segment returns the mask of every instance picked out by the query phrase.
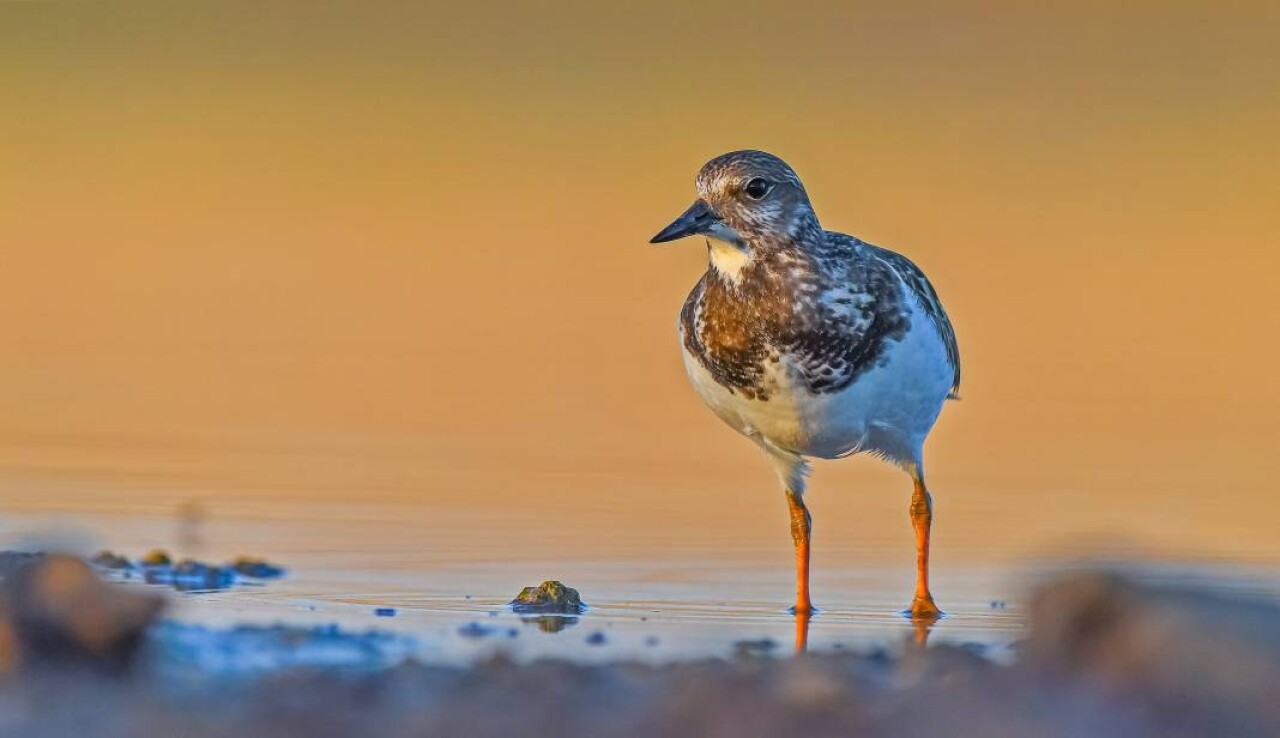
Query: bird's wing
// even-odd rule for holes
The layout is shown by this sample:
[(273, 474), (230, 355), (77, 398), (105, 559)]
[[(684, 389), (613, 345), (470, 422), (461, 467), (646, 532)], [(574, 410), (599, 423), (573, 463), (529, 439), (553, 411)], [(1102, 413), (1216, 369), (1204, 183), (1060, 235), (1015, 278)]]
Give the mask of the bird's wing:
[(961, 376), (959, 350), (953, 327), (934, 288), (921, 269), (908, 258), (898, 253), (866, 243), (874, 255), (896, 272), (916, 297), (938, 331), (944, 343), (948, 359), (953, 369), (953, 382), (948, 398), (957, 399)]

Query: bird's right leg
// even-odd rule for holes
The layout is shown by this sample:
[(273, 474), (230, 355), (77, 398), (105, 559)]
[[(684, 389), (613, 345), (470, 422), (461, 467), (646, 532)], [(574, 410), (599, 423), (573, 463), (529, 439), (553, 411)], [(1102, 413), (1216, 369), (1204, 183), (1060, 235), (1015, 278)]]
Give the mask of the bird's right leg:
[(809, 592), (810, 549), (812, 520), (803, 498), (808, 466), (801, 456), (779, 449), (761, 440), (761, 444), (769, 455), (784, 489), (789, 510), (790, 528), (795, 549), (797, 592), (793, 611), (797, 614), (809, 615), (814, 611)]
[(910, 610), (913, 619), (930, 620), (937, 620), (942, 614), (934, 601), (929, 588), (929, 551), (932, 516), (932, 499), (926, 486), (919, 464), (911, 466), (910, 471), (914, 484), (910, 515), (916, 539), (917, 559), (917, 582), (915, 595)]

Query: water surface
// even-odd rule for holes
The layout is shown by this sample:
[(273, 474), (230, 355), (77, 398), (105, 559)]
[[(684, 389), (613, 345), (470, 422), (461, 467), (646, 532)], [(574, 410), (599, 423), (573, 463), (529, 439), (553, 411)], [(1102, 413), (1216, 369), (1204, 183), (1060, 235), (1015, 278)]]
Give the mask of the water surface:
[[(6, 545), (60, 544), (86, 551), (105, 546), (136, 557), (155, 547), (216, 562), (244, 554), (267, 557), (289, 568), (286, 579), (219, 592), (173, 594), (170, 616), (178, 621), (224, 627), (245, 624), (338, 625), (351, 631), (382, 630), (412, 638), (411, 652), (430, 662), (461, 663), (501, 652), (519, 660), (553, 655), (587, 661), (626, 658), (657, 662), (727, 656), (746, 650), (759, 655), (786, 655), (798, 637), (796, 619), (784, 610), (794, 594), (788, 540), (720, 546), (713, 538), (638, 541), (622, 546), (597, 546), (598, 535), (575, 536), (564, 520), (523, 511), (495, 519), (492, 510), (380, 502), (309, 502), (256, 498), (211, 508), (180, 506), (168, 509), (139, 500), (113, 511), (104, 505), (85, 510), (27, 501), (21, 512), (4, 515), (0, 538)], [(918, 640), (922, 632), (901, 616), (913, 586), (909, 551), (875, 552), (837, 546), (815, 558), (815, 601), (822, 611), (808, 624), (807, 647), (820, 651), (850, 648), (894, 652)], [(1027, 587), (1067, 561), (950, 563), (944, 557), (934, 571), (935, 593), (949, 615), (928, 631), (929, 643), (960, 643), (996, 659), (1008, 659), (1024, 634)], [(1251, 561), (1144, 564), (1135, 568), (1141, 577), (1177, 581), (1193, 575), (1202, 585), (1280, 600), (1280, 581), (1274, 568)], [(522, 620), (505, 605), (521, 588), (553, 577), (579, 589), (590, 608), (582, 617), (550, 621)]]

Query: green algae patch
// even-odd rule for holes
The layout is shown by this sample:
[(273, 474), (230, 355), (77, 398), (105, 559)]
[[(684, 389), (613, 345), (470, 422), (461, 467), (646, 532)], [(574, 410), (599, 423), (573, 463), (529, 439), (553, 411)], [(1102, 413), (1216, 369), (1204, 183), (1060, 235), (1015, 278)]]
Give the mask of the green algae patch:
[(582, 601), (578, 591), (557, 580), (548, 580), (535, 587), (525, 587), (509, 604), (516, 613), (543, 614), (562, 614), (573, 615), (580, 614), (586, 610), (586, 606)]

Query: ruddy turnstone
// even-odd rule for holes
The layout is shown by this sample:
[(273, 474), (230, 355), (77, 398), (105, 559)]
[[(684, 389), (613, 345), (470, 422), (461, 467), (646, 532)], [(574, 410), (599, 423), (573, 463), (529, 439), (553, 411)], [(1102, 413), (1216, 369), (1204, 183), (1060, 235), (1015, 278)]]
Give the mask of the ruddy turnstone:
[(834, 459), (860, 453), (876, 455), (904, 469), (915, 483), (909, 511), (917, 543), (917, 584), (909, 615), (920, 621), (941, 616), (929, 589), (928, 572), (932, 500), (925, 481), (922, 447), (946, 400), (956, 396), (960, 381), (958, 350), (953, 329), (932, 285), (921, 270), (906, 257), (845, 234), (823, 230), (798, 175), (784, 161), (768, 153), (750, 150), (727, 153), (704, 164), (695, 181), (698, 197), (690, 208), (650, 240), (658, 244), (693, 235), (707, 235), (710, 266), (686, 299), (679, 321), (685, 367), (696, 392), (723, 421), (758, 444), (775, 465), (788, 503), (797, 564), (796, 614), (812, 613), (809, 586), (811, 517), (803, 500), (809, 458)]

